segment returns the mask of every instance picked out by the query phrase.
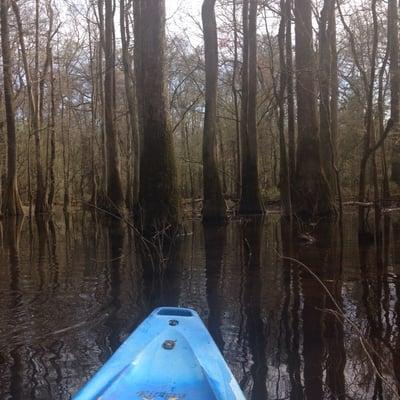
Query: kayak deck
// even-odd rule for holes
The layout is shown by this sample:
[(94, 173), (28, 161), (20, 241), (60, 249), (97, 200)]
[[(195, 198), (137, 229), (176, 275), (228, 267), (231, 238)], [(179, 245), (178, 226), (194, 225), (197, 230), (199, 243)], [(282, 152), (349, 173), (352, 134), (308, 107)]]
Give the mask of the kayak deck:
[(218, 349), (197, 313), (191, 309), (162, 307), (155, 310), (149, 316), (128, 338), (107, 362), (86, 385), (79, 391), (73, 400), (90, 400), (94, 399), (109, 400), (139, 399), (144, 400), (170, 400), (193, 399), (203, 400), (224, 399), (229, 400), (244, 399), (242, 392)]

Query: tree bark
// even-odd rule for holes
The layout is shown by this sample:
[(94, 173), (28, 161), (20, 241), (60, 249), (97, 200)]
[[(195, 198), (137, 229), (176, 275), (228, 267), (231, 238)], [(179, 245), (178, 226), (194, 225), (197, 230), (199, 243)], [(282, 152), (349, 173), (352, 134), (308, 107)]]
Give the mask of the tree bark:
[(167, 115), (167, 98), (165, 78), (165, 0), (139, 0), (139, 9), (135, 13), (135, 22), (138, 33), (136, 51), (136, 59), (138, 64), (137, 77), (139, 84), (138, 88), (139, 120), (142, 138), (141, 149), (139, 203), (139, 221), (145, 230), (177, 225), (179, 221), (179, 199), (176, 172), (176, 165), (172, 134)]
[(287, 87), (288, 75), (285, 53), (285, 34), (287, 25), (290, 21), (287, 13), (286, 4), (287, 1), (281, 0), (280, 3), (281, 16), (278, 34), (279, 60), (280, 71), (279, 78), (279, 90), (277, 94), (278, 108), (279, 151), (280, 155), (279, 160), (280, 164), (279, 181), (281, 204), (285, 215), (292, 215), (291, 200), (290, 167), (288, 163), (287, 149), (285, 135), (285, 95)]
[(317, 100), (315, 88), (315, 70), (312, 29), (312, 19), (311, 0), (295, 0), (296, 74), (297, 104), (298, 138), (296, 172), (294, 182), (293, 200), (294, 212), (299, 216), (310, 218), (318, 216), (331, 215), (335, 213), (335, 208), (328, 182), (323, 171), (320, 152), (318, 119), (317, 121)]
[(216, 155), (217, 108), (217, 88), (218, 66), (218, 52), (217, 29), (215, 15), (215, 4), (216, 0), (204, 0), (202, 8), (202, 17), (204, 40), (206, 83), (205, 90), (205, 110), (202, 153), (203, 157), (203, 201), (202, 218), (203, 222), (211, 222), (224, 221), (226, 218), (226, 207), (222, 192), (221, 184), (217, 166)]
[(48, 212), (48, 206), (46, 196), (46, 189), (43, 171), (41, 151), (41, 134), (40, 91), (39, 52), (40, 42), (39, 35), (40, 37), (39, 26), (40, 0), (36, 0), (35, 5), (35, 57), (34, 80), (34, 86), (32, 86), (34, 103), (34, 112), (32, 113), (33, 123), (33, 130), (35, 141), (36, 182), (37, 180), (36, 189), (35, 212), (37, 214)]
[(50, 211), (53, 207), (54, 200), (55, 194), (55, 169), (56, 153), (55, 130), (55, 115), (56, 111), (55, 96), (55, 89), (54, 85), (55, 81), (52, 51), (51, 50), (50, 59), (50, 117), (50, 124), (49, 128), (50, 132), (50, 151), (49, 174), (49, 183), (48, 204)]
[[(379, 137), (382, 137), (385, 128), (384, 125), (385, 112), (384, 89), (384, 76), (386, 72), (387, 65), (389, 58), (389, 47), (388, 45), (386, 53), (379, 70), (378, 87), (377, 111), (378, 113)], [(382, 196), (384, 202), (390, 199), (390, 190), (388, 168), (386, 149), (385, 143), (383, 143), (381, 149), (381, 157), (382, 179)]]
[(136, 96), (134, 84), (134, 72), (132, 68), (132, 61), (129, 52), (129, 26), (126, 20), (127, 11), (125, 2), (124, 0), (120, 0), (120, 22), (121, 36), (122, 58), (126, 96), (128, 108), (129, 119), (131, 138), (131, 142), (133, 146), (133, 176), (132, 181), (127, 182), (129, 186), (132, 185), (132, 190), (129, 189), (132, 194), (131, 204), (127, 205), (129, 209), (133, 209), (138, 200), (139, 186), (139, 159), (140, 155), (139, 148), (139, 138), (136, 105)]
[(286, 34), (286, 60), (287, 82), (287, 113), (288, 147), (289, 177), (292, 186), (296, 168), (296, 156), (295, 123), (294, 89), (293, 78), (293, 61), (292, 38), (292, 8), (293, 0), (286, 0), (286, 13), (287, 17)]
[(333, 149), (332, 115), (333, 111), (331, 107), (337, 106), (332, 103), (333, 85), (334, 81), (333, 76), (334, 72), (333, 58), (334, 56), (332, 46), (335, 42), (335, 38), (331, 39), (335, 22), (335, 0), (325, 0), (323, 6), (321, 13), (319, 27), (319, 69), (320, 101), (319, 106), (320, 118), (321, 158), (325, 175), (329, 183), (331, 192), (335, 194), (335, 177), (333, 165), (334, 156)]
[[(358, 201), (361, 203), (365, 201), (367, 188), (367, 164), (370, 156), (375, 157), (375, 151), (371, 151), (371, 143), (373, 139), (374, 131), (374, 120), (373, 116), (374, 106), (374, 89), (375, 85), (378, 44), (378, 21), (376, 5), (377, 5), (377, 0), (372, 0), (371, 5), (373, 24), (373, 39), (371, 55), (370, 76), (366, 90), (367, 96), (367, 100), (365, 116), (365, 134), (363, 140), (363, 155), (360, 162), (359, 185)], [(358, 213), (359, 231), (359, 235), (362, 236), (370, 234), (367, 221), (365, 215), (365, 211), (364, 207), (359, 207)]]
[(30, 129), (34, 136), (35, 142), (36, 185), (35, 213), (40, 214), (48, 211), (48, 206), (46, 196), (46, 189), (44, 180), (41, 156), (40, 122), (39, 109), (39, 0), (36, 0), (35, 5), (35, 73), (34, 78), (35, 86), (33, 85), (31, 77), (31, 70), (28, 61), (25, 43), (24, 34), (19, 8), (15, 0), (12, 0), (11, 3), (16, 19), (19, 41), (25, 76), (28, 95), (30, 114)]
[(257, 128), (256, 111), (257, 83), (257, 0), (244, 0), (243, 5), (243, 54), (242, 77), (242, 94), (241, 149), (242, 147), (241, 158), (242, 163), (241, 170), (241, 195), (239, 209), (239, 214), (259, 214), (263, 213), (263, 208), (259, 189), (258, 176)]
[[(98, 84), (99, 100), (99, 105), (101, 112), (100, 124), (101, 136), (101, 151), (103, 164), (102, 167), (102, 176), (99, 194), (99, 202), (101, 206), (106, 205), (108, 175), (108, 162), (106, 146), (105, 112), (104, 95), (104, 79), (99, 79), (97, 83)], [(103, 55), (105, 47), (105, 41), (104, 34), (105, 36), (104, 7), (104, 0), (98, 0), (97, 4), (98, 18), (98, 29), (99, 35), (97, 57), (97, 76), (102, 77), (104, 70), (104, 60)]]
[(238, 90), (236, 84), (238, 65), (238, 32), (236, 10), (236, 1), (233, 1), (232, 13), (233, 21), (234, 55), (233, 61), (232, 82), (232, 91), (234, 103), (235, 117), (236, 141), (236, 153), (235, 172), (235, 195), (238, 200), (240, 197), (241, 175), (241, 170), (240, 166), (241, 164), (240, 131), (240, 113), (238, 97)]
[(389, 54), (390, 92), (390, 114), (394, 124), (394, 129), (392, 153), (391, 172), (391, 180), (400, 185), (400, 143), (399, 126), (400, 104), (400, 76), (399, 53), (399, 46), (398, 13), (398, 4), (397, 0), (388, 0), (388, 44)]
[(117, 132), (114, 125), (115, 104), (114, 100), (114, 82), (115, 58), (113, 32), (114, 28), (113, 15), (114, 17), (113, 2), (110, 0), (105, 2), (105, 20), (104, 43), (105, 64), (104, 83), (104, 115), (105, 119), (106, 147), (107, 164), (108, 168), (107, 175), (107, 192), (106, 207), (114, 213), (121, 214), (124, 207), (124, 199), (121, 179), (119, 153), (117, 136)]
[(90, 72), (91, 94), (92, 99), (91, 116), (91, 127), (92, 135), (90, 139), (91, 145), (91, 164), (92, 166), (90, 176), (91, 174), (91, 194), (90, 203), (97, 209), (98, 187), (98, 182), (97, 178), (95, 150), (97, 117), (97, 107), (98, 97), (97, 82), (95, 68), (95, 59), (96, 47), (93, 43), (93, 36), (91, 26), (91, 21), (89, 20), (87, 21), (88, 31), (88, 42), (89, 46), (90, 66)]
[(7, 180), (2, 207), (3, 214), (12, 216), (19, 215), (23, 215), (22, 205), (18, 190), (17, 179), (17, 165), (16, 136), (15, 117), (13, 99), (11, 60), (10, 42), (9, 38), (8, 9), (9, 5), (8, 0), (1, 0), (0, 8), (1, 28), (1, 40), (3, 63), (4, 96), (7, 128)]

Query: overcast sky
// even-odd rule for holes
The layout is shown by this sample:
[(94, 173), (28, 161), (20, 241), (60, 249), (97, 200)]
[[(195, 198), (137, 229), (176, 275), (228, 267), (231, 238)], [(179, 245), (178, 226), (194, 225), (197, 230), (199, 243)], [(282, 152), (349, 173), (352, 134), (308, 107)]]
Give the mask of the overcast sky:
[(183, 34), (190, 38), (191, 44), (196, 45), (201, 42), (201, 31), (199, 27), (201, 23), (201, 12), (202, 0), (166, 0), (166, 7), (167, 23), (166, 21), (167, 30), (172, 33), (178, 33)]
[(180, 10), (183, 12), (193, 12), (193, 11), (198, 14), (200, 13), (201, 6), (202, 2), (202, 0), (166, 0), (166, 8), (167, 16), (171, 16), (174, 12), (175, 13)]

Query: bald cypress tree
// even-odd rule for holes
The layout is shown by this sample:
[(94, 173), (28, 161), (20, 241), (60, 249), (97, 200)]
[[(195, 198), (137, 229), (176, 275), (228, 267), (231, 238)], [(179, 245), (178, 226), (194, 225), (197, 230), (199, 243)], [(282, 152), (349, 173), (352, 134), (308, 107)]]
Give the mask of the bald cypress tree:
[(217, 97), (218, 57), (217, 29), (215, 15), (215, 6), (216, 0), (204, 0), (202, 8), (202, 16), (204, 40), (206, 81), (205, 96), (205, 111), (203, 141), (203, 188), (204, 198), (202, 214), (204, 222), (222, 220), (226, 219), (226, 208), (217, 167), (216, 154), (216, 141)]
[(309, 217), (334, 214), (335, 208), (329, 184), (323, 171), (320, 150), (319, 126), (317, 116), (317, 98), (315, 85), (316, 75), (313, 44), (312, 13), (311, 0), (295, 0), (295, 35), (296, 69), (297, 112), (298, 132), (298, 137), (296, 171), (293, 186), (293, 201), (294, 211), (298, 216)]
[(137, 89), (139, 120), (141, 140), (139, 203), (139, 220), (144, 228), (157, 228), (176, 225), (179, 221), (179, 201), (176, 172), (176, 165), (171, 128), (169, 124), (167, 113), (167, 97), (165, 75), (165, 0), (139, 0), (135, 11), (136, 35), (136, 50), (137, 78), (138, 84)]
[(259, 214), (263, 212), (259, 188), (258, 175), (257, 127), (256, 116), (257, 72), (257, 0), (243, 0), (243, 54), (242, 77), (241, 131), (241, 192), (239, 208), (239, 213), (244, 214)]
[(398, 12), (398, 4), (397, 0), (388, 0), (388, 45), (390, 68), (390, 116), (394, 123), (395, 132), (392, 153), (392, 170), (391, 179), (398, 184), (400, 184), (400, 130), (399, 126), (400, 104), (400, 76), (399, 53), (399, 47)]
[(114, 212), (120, 213), (124, 207), (124, 199), (121, 180), (119, 152), (118, 145), (117, 132), (114, 125), (115, 103), (115, 93), (114, 82), (115, 66), (114, 31), (114, 27), (113, 16), (114, 18), (113, 2), (109, 0), (105, 2), (105, 21), (104, 44), (105, 65), (104, 86), (104, 114), (106, 146), (107, 168), (106, 186), (107, 188), (107, 207)]
[(17, 183), (17, 165), (16, 161), (17, 157), (16, 148), (16, 136), (15, 117), (13, 99), (12, 76), (11, 64), (12, 60), (10, 48), (8, 17), (8, 13), (9, 5), (8, 0), (1, 0), (0, 7), (1, 37), (1, 43), (3, 62), (4, 99), (5, 105), (7, 132), (7, 184), (6, 182), (4, 201), (2, 207), (3, 214), (15, 216), (23, 214), (22, 204), (19, 195)]
[(325, 0), (323, 6), (321, 13), (319, 27), (319, 78), (320, 94), (319, 111), (320, 121), (321, 153), (324, 172), (330, 186), (332, 193), (336, 193), (335, 186), (335, 172), (333, 167), (334, 153), (334, 143), (336, 139), (336, 117), (337, 100), (335, 95), (337, 82), (335, 76), (337, 67), (335, 61), (336, 44), (335, 15), (335, 0)]

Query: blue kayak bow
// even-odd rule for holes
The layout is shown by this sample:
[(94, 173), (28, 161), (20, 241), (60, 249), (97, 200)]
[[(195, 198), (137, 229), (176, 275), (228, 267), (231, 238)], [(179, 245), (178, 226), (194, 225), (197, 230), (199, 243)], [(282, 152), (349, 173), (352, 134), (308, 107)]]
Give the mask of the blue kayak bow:
[(154, 310), (127, 339), (114, 354), (94, 376), (72, 399), (77, 400), (201, 400), (245, 400), (244, 395), (212, 338), (197, 313), (191, 309), (183, 308), (162, 307)]

